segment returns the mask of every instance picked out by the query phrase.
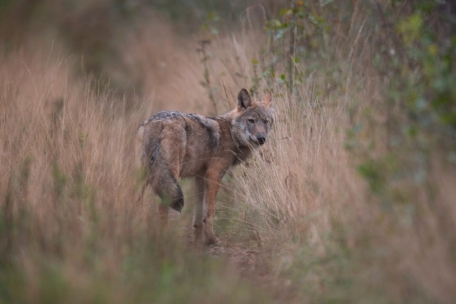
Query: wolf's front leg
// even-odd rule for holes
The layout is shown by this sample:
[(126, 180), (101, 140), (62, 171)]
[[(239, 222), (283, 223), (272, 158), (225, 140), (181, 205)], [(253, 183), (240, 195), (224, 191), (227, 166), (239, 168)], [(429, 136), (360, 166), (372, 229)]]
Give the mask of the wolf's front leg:
[(213, 221), (215, 213), (215, 206), (216, 196), (220, 185), (221, 179), (221, 171), (220, 166), (214, 165), (213, 167), (211, 166), (206, 173), (206, 177), (205, 182), (206, 182), (205, 189), (205, 201), (207, 209), (206, 211), (205, 220), (204, 230), (205, 242), (208, 245), (213, 245), (217, 244), (217, 240), (214, 233), (213, 228)]

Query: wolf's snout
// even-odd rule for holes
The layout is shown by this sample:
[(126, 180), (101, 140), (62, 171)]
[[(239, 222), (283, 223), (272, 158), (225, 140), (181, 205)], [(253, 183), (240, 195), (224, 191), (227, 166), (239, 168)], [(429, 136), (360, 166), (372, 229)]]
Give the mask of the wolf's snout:
[(260, 145), (263, 145), (265, 143), (266, 139), (267, 138), (263, 135), (259, 135), (258, 137), (257, 135), (257, 139)]

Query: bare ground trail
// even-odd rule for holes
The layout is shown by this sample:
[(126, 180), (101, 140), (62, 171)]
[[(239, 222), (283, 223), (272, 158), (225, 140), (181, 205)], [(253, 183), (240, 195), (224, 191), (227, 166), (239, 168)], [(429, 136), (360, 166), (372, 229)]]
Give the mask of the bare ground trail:
[[(218, 240), (218, 245), (203, 246), (202, 253), (213, 257), (223, 259), (226, 264), (226, 268), (238, 275), (242, 279), (258, 287), (272, 299), (280, 303), (285, 302), (289, 302), (293, 300), (293, 294), (286, 288), (287, 282), (275, 275), (271, 266), (271, 261), (273, 253), (273, 249), (267, 246), (262, 246), (261, 240), (257, 239), (254, 235), (248, 238), (244, 238), (226, 233), (217, 236)], [(184, 226), (186, 243), (193, 247), (193, 230), (189, 224)]]
[(286, 288), (287, 282), (281, 279), (273, 273), (273, 270), (270, 264), (273, 252), (271, 248), (264, 247), (260, 247), (256, 249), (252, 249), (250, 245), (245, 243), (228, 239), (223, 236), (219, 238), (219, 244), (215, 246), (206, 247), (205, 252), (215, 257), (224, 257), (227, 261), (227, 267), (235, 270), (241, 278), (250, 282), (261, 289), (270, 297), (280, 303), (293, 301), (293, 293), (288, 292), (291, 291)]

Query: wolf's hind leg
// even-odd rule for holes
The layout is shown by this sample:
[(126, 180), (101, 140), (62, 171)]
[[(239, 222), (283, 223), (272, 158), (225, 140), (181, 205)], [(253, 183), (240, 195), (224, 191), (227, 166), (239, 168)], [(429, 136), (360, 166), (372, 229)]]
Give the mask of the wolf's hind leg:
[(200, 177), (195, 177), (195, 197), (194, 216), (193, 220), (194, 234), (194, 245), (201, 243), (202, 237), (203, 228), (204, 208), (204, 178)]
[(169, 207), (166, 205), (161, 203), (159, 206), (159, 212), (160, 220), (162, 221), (163, 227), (166, 227), (168, 224), (168, 215)]
[(148, 184), (147, 182), (144, 182), (142, 186), (141, 187), (140, 194), (139, 194), (137, 199), (137, 203), (142, 202), (143, 198), (144, 198), (144, 194), (147, 188)]

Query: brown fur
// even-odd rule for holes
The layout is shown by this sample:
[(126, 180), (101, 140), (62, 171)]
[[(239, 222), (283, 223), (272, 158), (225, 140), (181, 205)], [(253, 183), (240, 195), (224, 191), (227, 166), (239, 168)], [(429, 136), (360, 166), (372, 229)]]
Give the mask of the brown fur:
[(177, 182), (179, 178), (191, 177), (195, 179), (195, 185), (197, 202), (194, 217), (195, 241), (199, 240), (204, 231), (205, 240), (207, 244), (216, 244), (216, 239), (213, 229), (213, 220), (215, 212), (215, 202), (221, 179), (228, 170), (251, 156), (252, 151), (264, 143), (273, 122), (271, 107), (271, 97), (269, 93), (261, 102), (253, 102), (247, 91), (243, 89), (239, 92), (236, 109), (216, 117), (207, 117), (196, 114), (190, 114), (172, 111), (167, 111), (156, 113), (148, 119), (140, 126), (137, 135), (141, 165), (147, 170), (147, 178), (141, 194), (141, 200), (146, 186), (150, 185), (156, 194), (162, 198), (160, 213), (166, 222), (167, 206), (179, 211), (183, 208), (184, 202), (182, 191)]

